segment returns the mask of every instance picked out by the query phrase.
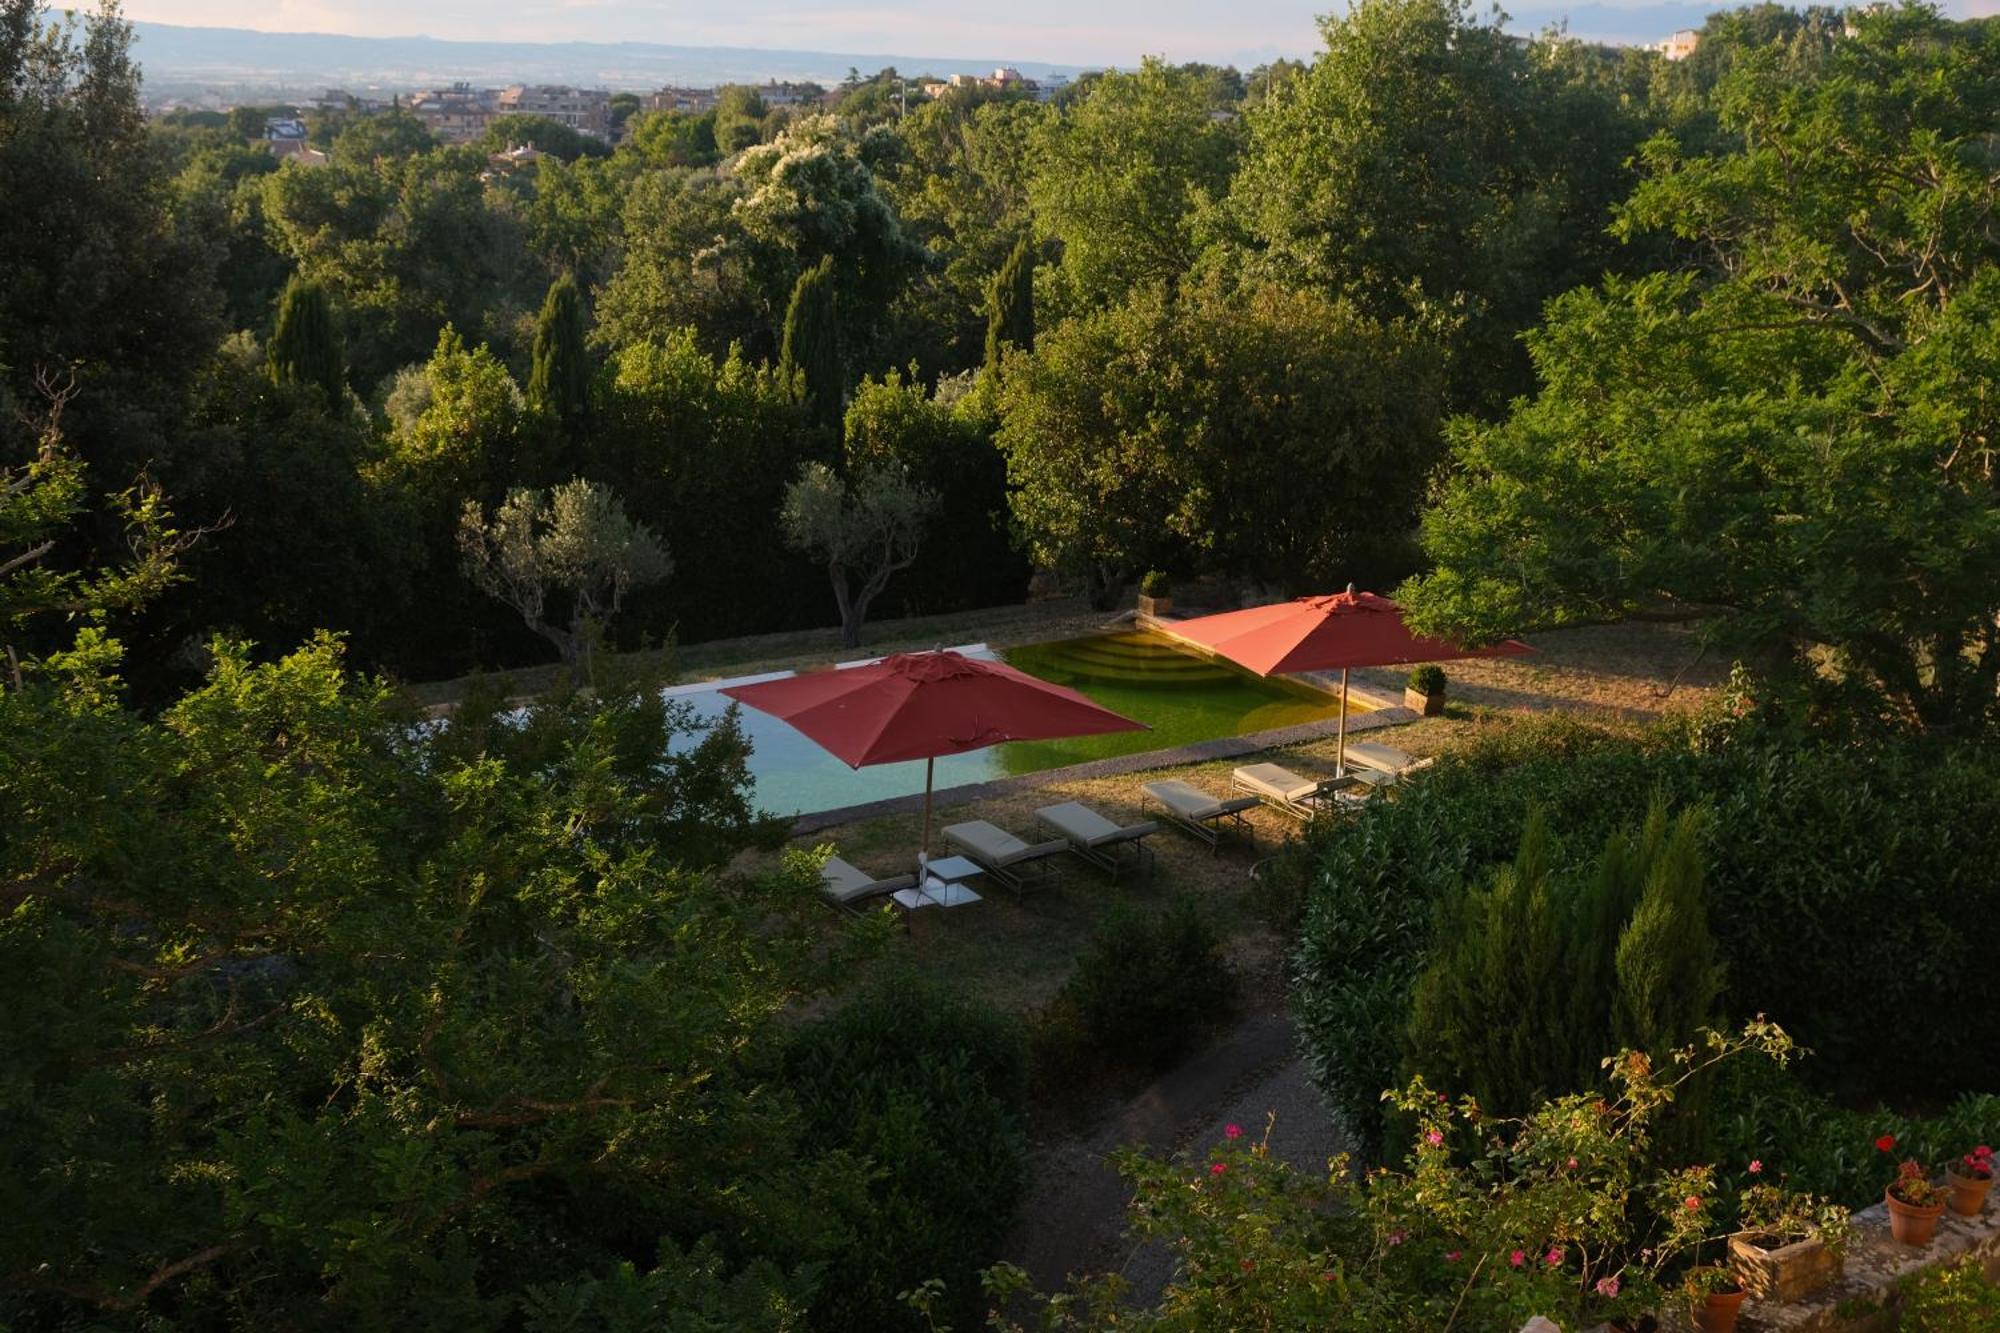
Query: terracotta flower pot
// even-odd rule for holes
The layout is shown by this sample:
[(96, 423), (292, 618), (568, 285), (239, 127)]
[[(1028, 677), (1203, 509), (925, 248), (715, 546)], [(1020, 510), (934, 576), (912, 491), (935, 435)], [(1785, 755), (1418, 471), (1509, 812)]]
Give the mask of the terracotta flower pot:
[(1425, 693), (1406, 686), (1404, 694), (1404, 705), (1426, 717), (1442, 715), (1446, 700), (1445, 690), (1441, 689), (1433, 693)]
[(1885, 1189), (1885, 1199), (1892, 1235), (1898, 1242), (1915, 1247), (1921, 1247), (1930, 1243), (1935, 1234), (1937, 1224), (1945, 1209), (1944, 1202), (1923, 1206), (1908, 1204)]
[(1706, 1293), (1694, 1312), (1695, 1324), (1704, 1333), (1732, 1333), (1736, 1327), (1741, 1307), (1748, 1294), (1741, 1289), (1735, 1291)]
[(1965, 1216), (1976, 1216), (1982, 1211), (1986, 1197), (1994, 1183), (1992, 1177), (1961, 1175), (1953, 1170), (1947, 1169), (1946, 1178), (1951, 1191), (1950, 1206), (1953, 1212)]

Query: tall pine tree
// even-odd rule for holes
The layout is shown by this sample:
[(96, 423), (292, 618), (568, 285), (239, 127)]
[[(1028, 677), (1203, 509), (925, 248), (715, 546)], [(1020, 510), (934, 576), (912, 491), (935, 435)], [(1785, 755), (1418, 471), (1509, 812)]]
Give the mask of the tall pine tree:
[(272, 382), (313, 385), (320, 389), (330, 411), (340, 404), (344, 390), (344, 370), (342, 352), (327, 294), (319, 284), (294, 275), (280, 297), (276, 326), (267, 353)]
[(844, 412), (846, 386), (831, 255), (801, 274), (794, 287), (783, 328), (780, 369), (788, 384), (801, 371), (804, 377), (804, 390), (812, 419), (838, 436)]
[(1033, 295), (1033, 283), (1036, 261), (1030, 238), (1024, 234), (987, 288), (988, 319), (985, 347), (985, 364), (989, 370), (998, 365), (1004, 347), (1011, 346), (1023, 352), (1033, 351), (1035, 333)]
[(529, 405), (552, 419), (566, 436), (574, 438), (588, 416), (591, 372), (587, 342), (587, 319), (581, 293), (573, 275), (565, 274), (550, 285), (542, 307), (533, 344), (532, 370), (526, 391)]

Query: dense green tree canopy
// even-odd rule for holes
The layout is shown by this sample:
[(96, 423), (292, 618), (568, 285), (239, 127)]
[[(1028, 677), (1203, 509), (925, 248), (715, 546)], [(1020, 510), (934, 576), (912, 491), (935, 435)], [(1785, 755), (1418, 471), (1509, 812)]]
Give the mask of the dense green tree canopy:
[(1200, 251), (1199, 226), (1209, 205), (1226, 193), (1241, 138), (1234, 114), (1218, 105), (1213, 84), (1199, 75), (1149, 58), (1135, 73), (1105, 73), (1059, 118), (1044, 121), (1037, 129), (1029, 193), (1037, 225), (1046, 237), (1062, 242), (1061, 297), (1088, 306), (1113, 303), (1137, 284), (1176, 279), (1191, 267)]
[(1980, 728), (1993, 717), (2000, 669), (2000, 501), (1991, 464), (2000, 246), (1989, 135), (2000, 90), (2000, 50), (1919, 10), (1863, 19), (1818, 76), (1802, 84), (1785, 76), (1779, 51), (1744, 61), (1720, 86), (1723, 125), (1748, 148), (1690, 158), (1665, 136), (1647, 145), (1648, 179), (1620, 216), (1623, 228), (1667, 230), (1689, 247), (1690, 270), (1566, 295), (1530, 342), (1543, 390), (1497, 426), (1460, 422), (1452, 433), (1459, 473), (1425, 521), (1425, 546), (1439, 567), (1408, 590), (1420, 623), (1473, 634), (1634, 614), (1705, 616), (1715, 642), (1793, 686), (1849, 684), (1865, 709), (1938, 730)]
[(1039, 339), (1033, 355), (1009, 357), (1000, 376), (998, 437), (1015, 488), (1015, 512), (1038, 560), (1085, 574), (1100, 587), (1149, 568), (1213, 567), (1302, 591), (1393, 573), (1435, 455), (1436, 423), (1444, 397), (1436, 341), (1414, 325), (1373, 321), (1343, 302), (1265, 284), (1236, 289), (1214, 276), (1171, 299), (1161, 287), (1139, 293), (1122, 306), (1063, 323)]
[(1243, 232), (1258, 272), (1347, 297), (1378, 317), (1431, 307), (1464, 320), (1453, 378), (1463, 407), (1498, 407), (1524, 383), (1514, 337), (1535, 320), (1544, 299), (1601, 274), (1608, 255), (1607, 212), (1630, 184), (1622, 165), (1643, 133), (1631, 114), (1578, 76), (1582, 53), (1559, 39), (1523, 45), (1463, 0), (1365, 0), (1349, 13), (1323, 21), (1326, 50), (1306, 71), (1277, 85), (1246, 116), (1250, 141), (1230, 195), (1230, 218)]

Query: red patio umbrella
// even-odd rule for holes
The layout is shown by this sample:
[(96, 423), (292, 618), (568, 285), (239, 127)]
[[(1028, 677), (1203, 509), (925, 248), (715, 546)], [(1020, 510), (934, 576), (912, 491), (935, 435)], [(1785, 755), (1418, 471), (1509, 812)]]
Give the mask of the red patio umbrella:
[(1350, 668), (1445, 660), (1525, 655), (1533, 650), (1515, 640), (1470, 650), (1447, 640), (1416, 634), (1405, 625), (1399, 603), (1375, 594), (1356, 591), (1351, 584), (1346, 591), (1197, 618), (1172, 624), (1169, 633), (1211, 650), (1262, 675), (1341, 669), (1342, 681), (1337, 772), (1345, 773), (1345, 722)]
[(971, 658), (954, 651), (893, 655), (865, 665), (724, 688), (721, 693), (786, 722), (853, 768), (922, 758), (926, 761), (923, 854), (927, 861), (935, 757), (982, 749), (1005, 741), (1049, 739), (1144, 729), (1145, 725), (1104, 708), (1079, 692), (1036, 678), (998, 661)]

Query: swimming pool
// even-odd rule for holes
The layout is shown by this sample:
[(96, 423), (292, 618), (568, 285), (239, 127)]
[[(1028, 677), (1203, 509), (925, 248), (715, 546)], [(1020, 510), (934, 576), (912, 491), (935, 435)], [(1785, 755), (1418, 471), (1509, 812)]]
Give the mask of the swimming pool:
[[(1339, 713), (1339, 699), (1295, 681), (1261, 678), (1226, 663), (1206, 659), (1151, 631), (1128, 631), (1016, 647), (994, 652), (981, 645), (958, 649), (966, 655), (1000, 659), (1035, 676), (1079, 690), (1110, 709), (1147, 724), (1152, 730), (1042, 742), (1015, 742), (972, 753), (938, 758), (934, 782), (939, 789), (1105, 758), (1333, 718)], [(809, 813), (922, 792), (925, 766), (919, 761), (850, 769), (786, 723), (746, 707), (740, 721), (754, 749), (749, 762), (758, 807), (772, 814)], [(719, 687), (772, 676), (675, 688), (667, 693), (705, 721), (721, 717), (730, 703)]]

